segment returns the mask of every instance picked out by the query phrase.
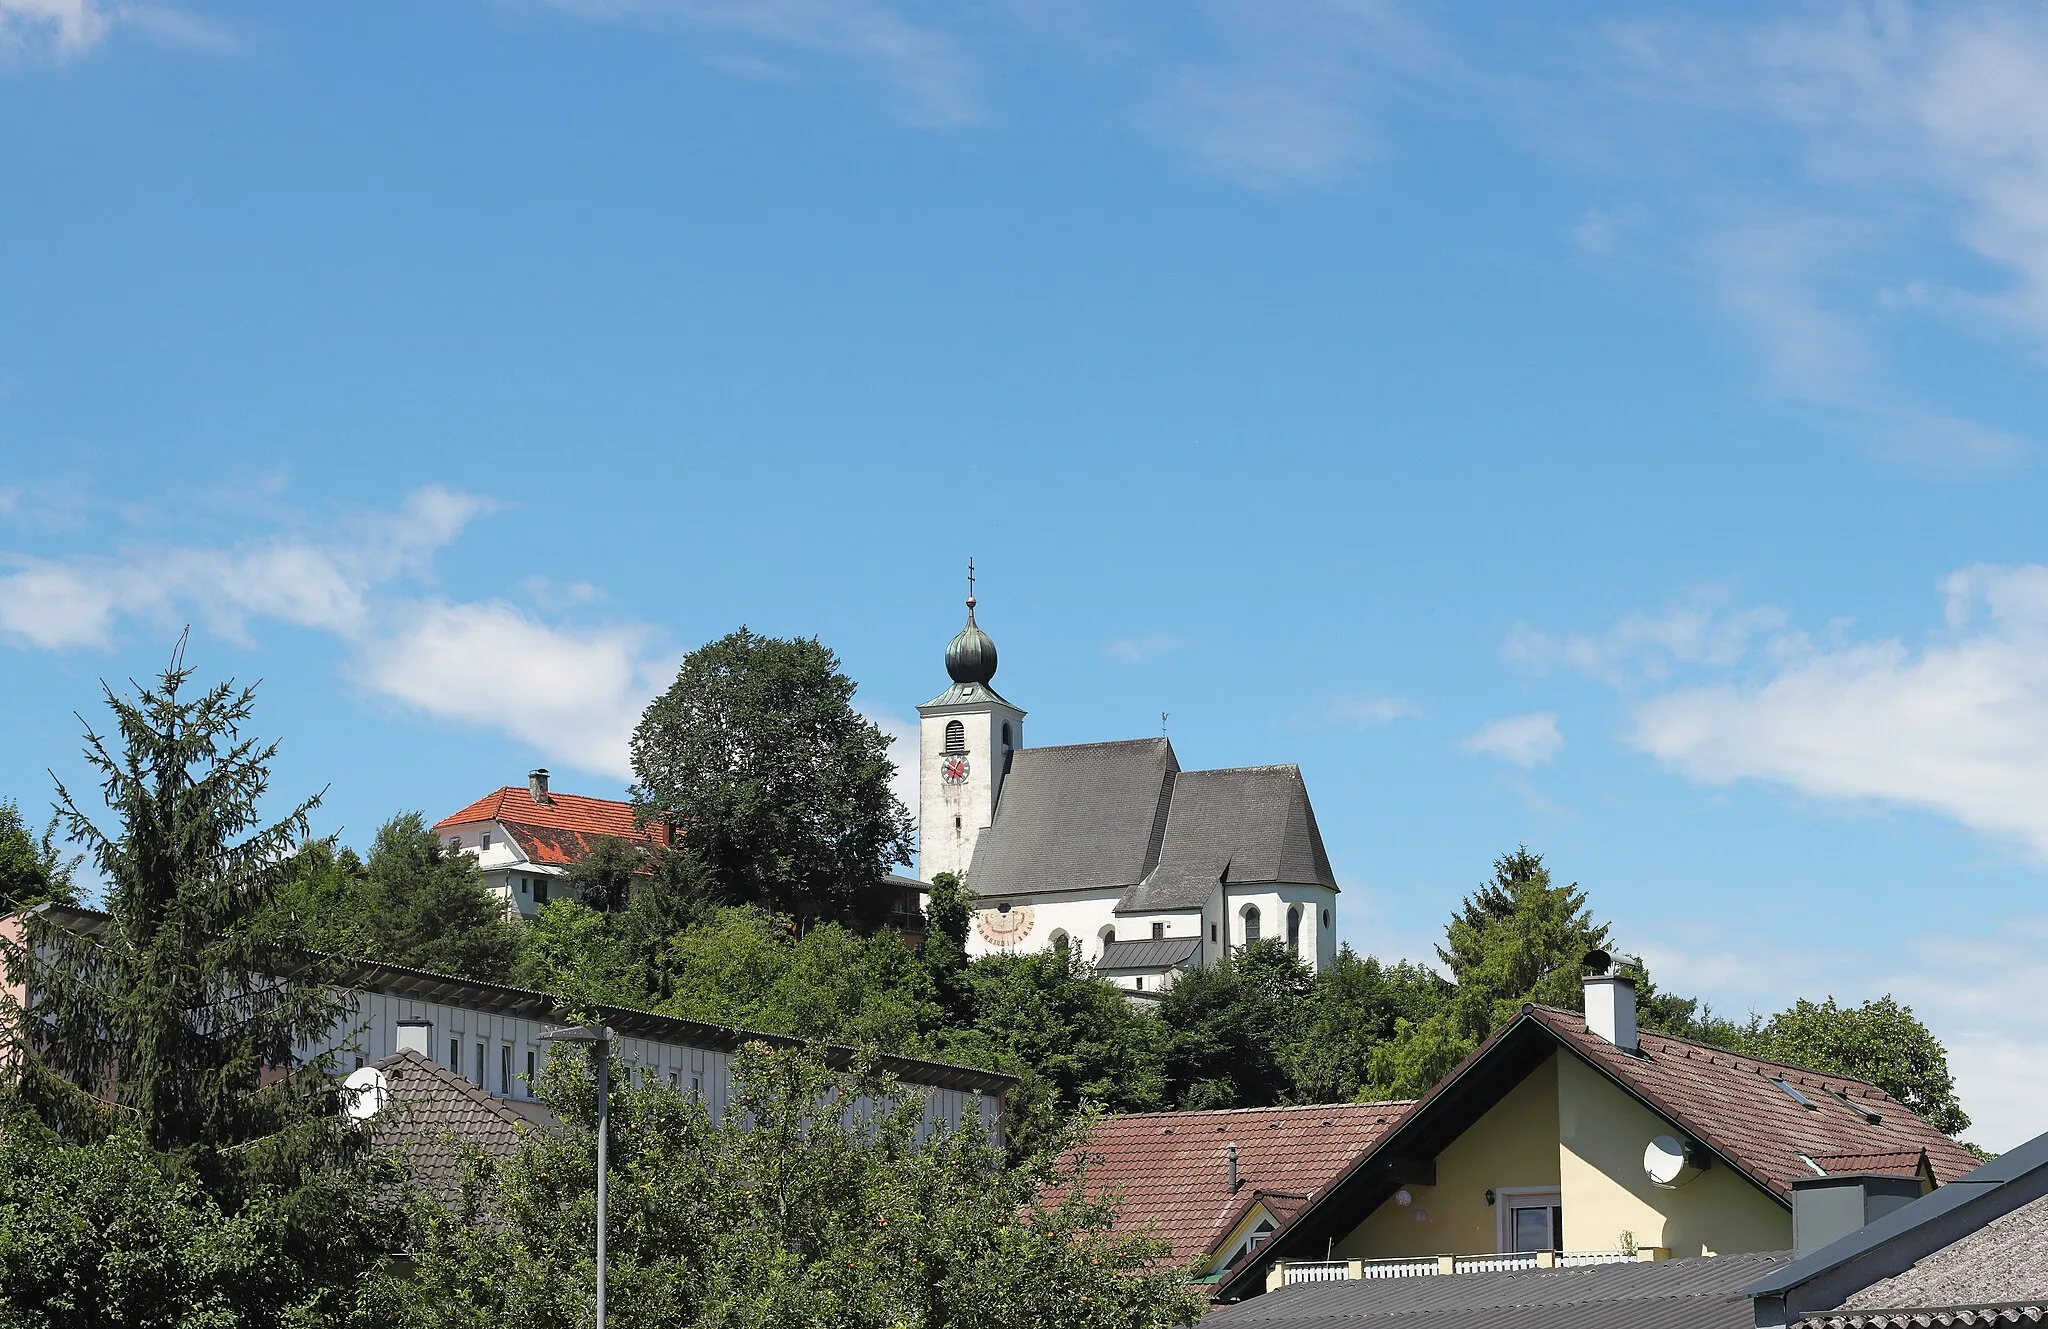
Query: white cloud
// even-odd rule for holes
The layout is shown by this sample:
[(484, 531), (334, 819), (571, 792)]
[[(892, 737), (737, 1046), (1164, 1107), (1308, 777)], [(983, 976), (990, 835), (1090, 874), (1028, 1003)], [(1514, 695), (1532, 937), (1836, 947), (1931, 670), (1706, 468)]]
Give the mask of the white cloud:
[(1650, 699), (1637, 706), (1631, 741), (1675, 769), (1710, 784), (1757, 778), (1827, 799), (1872, 800), (1928, 810), (2048, 857), (2048, 707), (2048, 567), (1971, 567), (1944, 583), (1950, 637), (1918, 650), (1896, 639), (1817, 646), (1797, 635), (1778, 639), (1768, 674), (1761, 681), (1683, 687)]
[(1349, 175), (1378, 151), (1371, 113), (1374, 100), (1396, 79), (1431, 69), (1441, 72), (1441, 57), (1430, 35), (1388, 0), (1318, 0), (1279, 7), (1250, 0), (1223, 0), (1204, 9), (1213, 50), (1167, 64), (1136, 116), (1141, 129), (1190, 157), (1202, 169), (1249, 187), (1266, 190), (1330, 184)]
[(1147, 635), (1112, 639), (1104, 644), (1105, 655), (1118, 663), (1135, 666), (1161, 658), (1177, 650), (1183, 644), (1178, 638), (1164, 635)]
[(1752, 1011), (1766, 1016), (1802, 998), (1819, 1000), (1830, 995), (1852, 1005), (1888, 994), (1909, 1007), (1946, 1047), (1960, 1102), (1974, 1120), (1963, 1137), (1995, 1150), (2008, 1149), (2048, 1128), (2048, 1007), (2013, 999), (2013, 993), (2036, 991), (2048, 983), (2048, 918), (2023, 917), (1996, 920), (1979, 933), (1945, 932), (1912, 937), (1894, 952), (1878, 953), (1832, 949), (1822, 943), (1801, 946), (1799, 965), (1790, 966), (1742, 941), (1725, 923), (1705, 918), (1681, 925), (1675, 936), (1669, 923), (1635, 931), (1636, 944), (1661, 989), (1706, 997), (1719, 1014), (1741, 1021)]
[(1538, 712), (1499, 719), (1483, 725), (1465, 740), (1463, 746), (1470, 751), (1485, 753), (1525, 768), (1551, 761), (1565, 744), (1554, 712)]
[(1368, 728), (1415, 716), (1418, 712), (1413, 703), (1394, 697), (1347, 695), (1338, 698), (1330, 704), (1329, 716), (1332, 720), (1362, 728)]
[(83, 556), (64, 561), (0, 555), (0, 566), (14, 569), (0, 575), (0, 634), (44, 649), (109, 645), (117, 620), (131, 615), (159, 620), (195, 612), (228, 636), (241, 636), (245, 617), (256, 616), (352, 635), (363, 629), (367, 612), (365, 595), (373, 585), (422, 570), (428, 559), (490, 505), (485, 499), (432, 485), (410, 494), (399, 512), (360, 519), (347, 531), (329, 539), (282, 538), (233, 549), (141, 547), (117, 556)]
[(90, 0), (0, 0), (0, 52), (15, 51), (47, 52), (57, 59), (67, 58), (87, 52), (105, 36), (113, 22), (103, 7)]
[(1630, 614), (1603, 634), (1552, 636), (1519, 624), (1510, 635), (1504, 651), (1507, 658), (1540, 671), (1559, 666), (1583, 672), (1618, 686), (1634, 680), (1667, 678), (1678, 665), (1725, 666), (1740, 660), (1754, 638), (1784, 625), (1784, 611), (1765, 605), (1729, 614), (1722, 609), (1725, 594), (1702, 593), (1655, 614)]
[(571, 629), (547, 625), (506, 604), (419, 601), (391, 608), (387, 625), (358, 642), (352, 673), (366, 686), (436, 717), (506, 731), (547, 755), (584, 769), (629, 780), (628, 741), (646, 703), (668, 683), (680, 657), (658, 651), (646, 627)]
[(588, 19), (624, 19), (690, 30), (706, 41), (746, 43), (745, 58), (724, 60), (726, 67), (782, 71), (772, 52), (787, 51), (845, 59), (874, 71), (896, 92), (906, 116), (919, 123), (943, 127), (971, 123), (982, 118), (972, 63), (953, 37), (933, 26), (914, 22), (892, 8), (872, 0), (547, 0), (554, 8)]
[(0, 0), (0, 57), (34, 55), (63, 60), (84, 55), (99, 45), (117, 26), (129, 27), (165, 44), (224, 54), (239, 50), (239, 42), (229, 28), (183, 10), (153, 5), (104, 3), (99, 0)]

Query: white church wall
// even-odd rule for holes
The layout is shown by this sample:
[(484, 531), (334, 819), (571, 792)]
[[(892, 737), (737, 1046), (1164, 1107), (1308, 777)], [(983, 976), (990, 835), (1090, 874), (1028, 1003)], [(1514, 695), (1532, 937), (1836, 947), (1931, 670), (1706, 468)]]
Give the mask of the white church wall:
[[(1298, 907), (1302, 914), (1297, 953), (1317, 973), (1335, 963), (1335, 893), (1324, 886), (1287, 884), (1270, 886), (1262, 885), (1250, 887), (1230, 887), (1226, 892), (1225, 910), (1230, 931), (1232, 952), (1247, 944), (1247, 912), (1250, 907), (1259, 910), (1259, 938), (1286, 941), (1288, 908)], [(1325, 926), (1322, 916), (1327, 909), (1332, 926)]]
[[(1029, 925), (1020, 932), (1018, 923), (1006, 919), (995, 905), (978, 905), (968, 938), (967, 953), (970, 958), (999, 953), (1032, 954), (1052, 949), (1054, 934), (1063, 932), (1073, 944), (1079, 944), (1082, 957), (1092, 964), (1101, 954), (1100, 930), (1118, 924), (1113, 908), (1123, 892), (1113, 889), (1038, 897), (1032, 904), (1013, 904), (1012, 912), (1030, 909)], [(997, 944), (1004, 937), (1014, 938), (1009, 945)], [(1119, 937), (1131, 935), (1119, 930)]]

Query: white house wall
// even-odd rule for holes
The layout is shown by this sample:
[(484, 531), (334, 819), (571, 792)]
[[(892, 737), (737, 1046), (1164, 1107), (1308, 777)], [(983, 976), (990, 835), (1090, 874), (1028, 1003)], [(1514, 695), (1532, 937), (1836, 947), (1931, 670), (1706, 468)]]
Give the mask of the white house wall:
[[(544, 1065), (549, 1045), (540, 1041), (540, 1035), (561, 1025), (382, 993), (354, 991), (346, 994), (354, 1007), (327, 1039), (300, 1047), (302, 1060), (332, 1050), (342, 1071), (373, 1062), (398, 1051), (398, 1022), (407, 1019), (428, 1020), (428, 1056), (448, 1067), (450, 1038), (457, 1040), (459, 1064), (450, 1068), (474, 1085), (479, 1083), (476, 1071), (477, 1045), (484, 1045), (484, 1080), (479, 1086), (491, 1093), (524, 1100), (534, 1097), (525, 1073), (530, 1053), (536, 1070)], [(612, 1066), (616, 1084), (641, 1084), (652, 1080), (702, 1094), (713, 1121), (722, 1120), (731, 1099), (731, 1052), (622, 1034), (613, 1043)], [(965, 1113), (977, 1114), (992, 1137), (1001, 1140), (1000, 1098), (979, 1091), (917, 1086), (926, 1096), (923, 1115), (928, 1129), (939, 1123), (957, 1129)], [(500, 1084), (504, 1048), (511, 1048), (511, 1082)]]

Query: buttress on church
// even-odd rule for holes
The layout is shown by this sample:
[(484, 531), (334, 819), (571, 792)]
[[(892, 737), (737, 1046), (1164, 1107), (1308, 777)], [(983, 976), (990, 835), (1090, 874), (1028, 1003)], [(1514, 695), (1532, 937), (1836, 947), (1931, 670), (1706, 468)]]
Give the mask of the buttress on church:
[(1335, 962), (1337, 886), (1300, 769), (1294, 764), (1183, 771), (1168, 739), (1162, 737), (1036, 748), (1024, 745), (1025, 712), (996, 691), (997, 648), (975, 621), (976, 598), (969, 596), (967, 622), (945, 651), (950, 687), (920, 707), (919, 872), (925, 882), (946, 871), (960, 876), (976, 899), (968, 955), (1075, 948), (1099, 973), (1139, 999), (1165, 991), (1179, 974), (1214, 962), (1261, 938), (1279, 939), (1316, 971)]

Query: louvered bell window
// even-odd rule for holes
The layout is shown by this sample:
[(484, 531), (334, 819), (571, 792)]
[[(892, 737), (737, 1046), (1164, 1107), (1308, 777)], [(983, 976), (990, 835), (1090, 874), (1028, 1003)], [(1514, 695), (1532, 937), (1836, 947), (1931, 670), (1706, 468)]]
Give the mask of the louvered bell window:
[(950, 755), (957, 755), (966, 753), (964, 725), (960, 720), (952, 720), (946, 724), (943, 753)]

